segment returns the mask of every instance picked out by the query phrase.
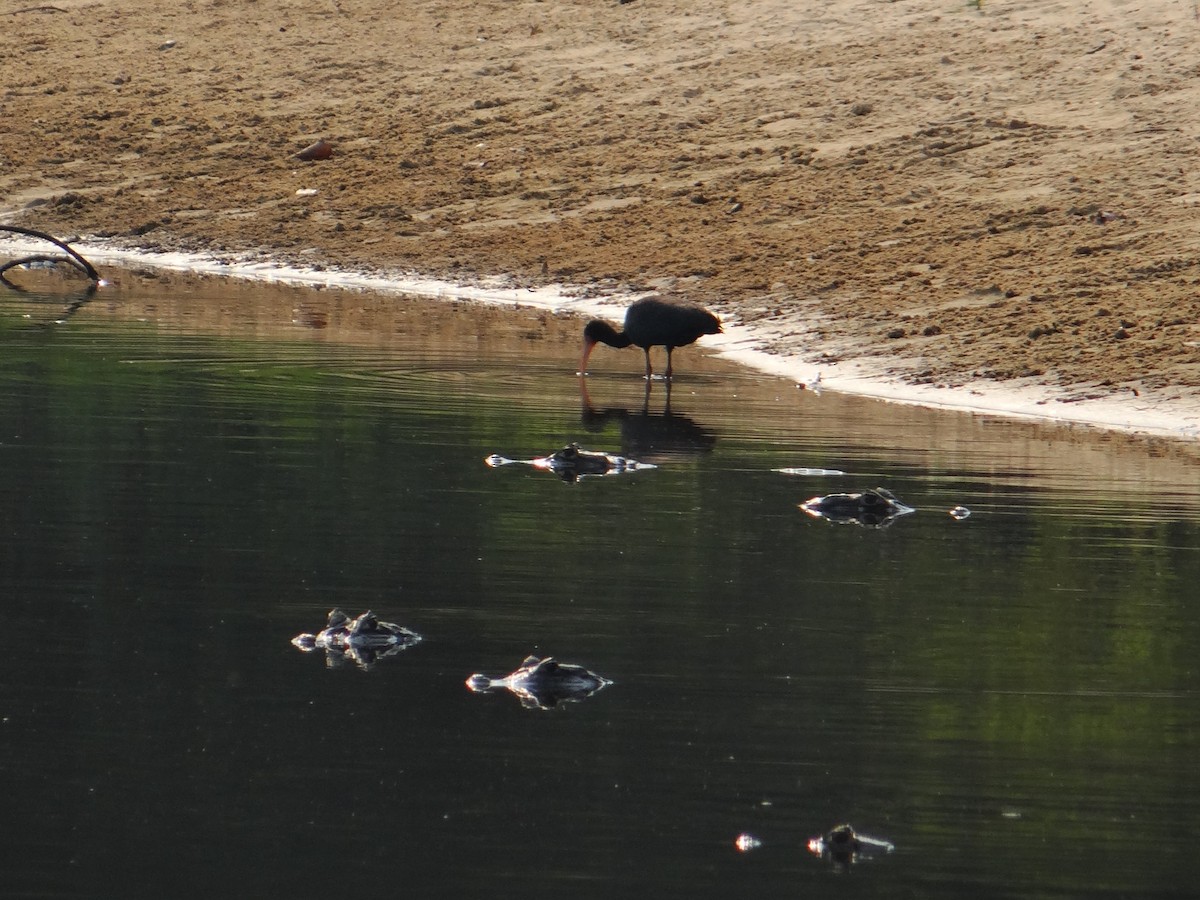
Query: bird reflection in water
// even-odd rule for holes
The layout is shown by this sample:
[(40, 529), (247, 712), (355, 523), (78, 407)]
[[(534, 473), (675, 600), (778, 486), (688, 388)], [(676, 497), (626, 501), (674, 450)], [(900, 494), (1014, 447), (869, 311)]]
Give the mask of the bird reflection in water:
[(580, 377), (581, 423), (588, 432), (599, 433), (612, 421), (619, 426), (621, 453), (644, 461), (660, 463), (672, 459), (692, 457), (712, 452), (717, 440), (713, 432), (699, 425), (691, 417), (673, 412), (671, 404), (671, 382), (665, 382), (665, 399), (662, 411), (654, 414), (650, 410), (651, 383), (647, 380), (641, 410), (634, 410), (615, 406), (597, 408), (590, 397), (587, 380)]
[(516, 464), (525, 464), (557, 475), (569, 484), (586, 478), (615, 476), (652, 468), (663, 462), (711, 452), (716, 444), (716, 436), (686, 416), (675, 413), (671, 408), (671, 382), (665, 382), (665, 404), (661, 413), (650, 412), (651, 381), (646, 381), (641, 410), (633, 410), (615, 406), (598, 409), (590, 398), (586, 378), (579, 378), (581, 402), (581, 422), (584, 429), (593, 433), (600, 433), (611, 423), (617, 423), (620, 433), (620, 453), (588, 450), (573, 442), (546, 456), (533, 459), (511, 459), (499, 454), (490, 454), (484, 462), (492, 468)]

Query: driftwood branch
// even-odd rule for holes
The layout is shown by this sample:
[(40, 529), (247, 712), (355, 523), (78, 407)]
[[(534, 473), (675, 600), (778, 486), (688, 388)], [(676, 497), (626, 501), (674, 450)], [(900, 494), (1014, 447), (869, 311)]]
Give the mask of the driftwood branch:
[(13, 268), (30, 265), (41, 262), (58, 264), (57, 263), (66, 261), (64, 257), (46, 254), (44, 255), (41, 254), (10, 261), (0, 265), (0, 280), (3, 280), (4, 273)]
[(64, 258), (42, 254), (37, 254), (7, 263), (0, 270), (0, 274), (13, 267), (35, 262), (68, 262), (80, 270), (94, 283), (99, 283), (101, 278), (97, 270), (81, 255), (66, 243), (46, 233), (18, 226), (0, 224), (0, 230), (44, 240), (58, 247), (68, 256)]

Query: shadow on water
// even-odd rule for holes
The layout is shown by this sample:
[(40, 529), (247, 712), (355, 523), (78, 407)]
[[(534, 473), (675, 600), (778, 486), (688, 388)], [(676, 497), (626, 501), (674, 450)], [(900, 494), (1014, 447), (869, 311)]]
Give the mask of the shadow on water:
[[(640, 379), (641, 357), (614, 353), (583, 385), (574, 375), (582, 321), (541, 313), (126, 271), (63, 322), (61, 294), (0, 294), (0, 595), (17, 638), (0, 661), (0, 744), (11, 780), (3, 814), (10, 895), (274, 894), (287, 889), (376, 891), (381, 880), (423, 897), (570, 893), (581, 897), (854, 896), (1190, 895), (1200, 871), (1191, 842), (1200, 802), (1194, 763), (1200, 749), (1197, 459), (1194, 447), (820, 395), (681, 350), (672, 391)], [(389, 658), (328, 668), (288, 643), (336, 607), (373, 612), (424, 639)], [(504, 673), (525, 657), (553, 657), (613, 682), (576, 702), (523, 704), (474, 696), (464, 681), (474, 673)], [(573, 443), (655, 463), (637, 475), (563, 483), (527, 467), (488, 468), (487, 453), (529, 460)], [(804, 514), (802, 501), (881, 487), (917, 510), (884, 529), (845, 527)], [(844, 822), (895, 850), (834, 867), (808, 851), (808, 841)]]

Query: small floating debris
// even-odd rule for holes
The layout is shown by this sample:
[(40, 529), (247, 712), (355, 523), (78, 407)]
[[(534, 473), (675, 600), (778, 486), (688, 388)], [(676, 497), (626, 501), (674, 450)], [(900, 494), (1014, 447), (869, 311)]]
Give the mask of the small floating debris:
[(353, 619), (338, 607), (329, 612), (326, 628), (315, 634), (301, 633), (290, 642), (305, 653), (320, 649), (326, 651), (326, 665), (333, 668), (350, 661), (367, 670), (381, 659), (393, 656), (421, 641), (421, 635), (396, 624), (380, 621), (370, 610)]
[(748, 833), (741, 833), (735, 838), (734, 843), (735, 848), (740, 852), (746, 853), (756, 849), (762, 846), (761, 840)]
[(846, 474), (845, 471), (832, 469), (801, 467), (790, 467), (773, 470), (776, 472), (787, 475), (802, 476), (815, 476), (819, 477), (834, 476), (841, 476)]
[(816, 518), (821, 518), (840, 524), (855, 524), (865, 528), (880, 529), (888, 527), (900, 517), (914, 513), (915, 509), (904, 504), (889, 491), (882, 487), (857, 493), (843, 493), (814, 497), (798, 505), (804, 512)]
[(296, 189), (295, 196), (302, 197), (310, 197), (315, 196), (319, 193), (318, 189), (308, 188)]
[(548, 456), (527, 460), (513, 460), (494, 453), (485, 458), (485, 463), (492, 468), (514, 464), (524, 464), (554, 473), (571, 484), (584, 477), (617, 475), (640, 470), (657, 468), (652, 464), (644, 463), (625, 457), (601, 451), (591, 451), (580, 448), (578, 444), (572, 443)]
[(953, 519), (961, 521), (967, 518), (971, 515), (971, 511), (967, 507), (961, 506), (956, 506), (949, 510), (949, 514)]
[(506, 676), (494, 679), (482, 674), (472, 674), (465, 683), (472, 692), (488, 692), (499, 689), (507, 689), (517, 696), (523, 707), (533, 709), (550, 709), (562, 702), (577, 702), (613, 683), (579, 665), (559, 663), (551, 657), (540, 658), (531, 654), (523, 661), (518, 669)]
[(889, 854), (896, 848), (891, 842), (868, 837), (857, 832), (848, 824), (842, 824), (834, 827), (824, 834), (810, 839), (807, 846), (810, 852), (828, 861), (846, 867), (865, 858)]

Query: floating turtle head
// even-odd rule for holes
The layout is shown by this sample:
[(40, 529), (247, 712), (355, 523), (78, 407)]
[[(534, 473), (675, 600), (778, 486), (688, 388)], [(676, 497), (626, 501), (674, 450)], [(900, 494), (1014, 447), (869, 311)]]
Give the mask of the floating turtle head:
[(486, 692), (493, 688), (493, 680), (487, 676), (477, 673), (472, 675), (466, 680), (466, 684), (469, 689), (475, 692)]
[(306, 652), (317, 649), (317, 635), (309, 633), (301, 633), (292, 639), (291, 643), (298, 648)]

